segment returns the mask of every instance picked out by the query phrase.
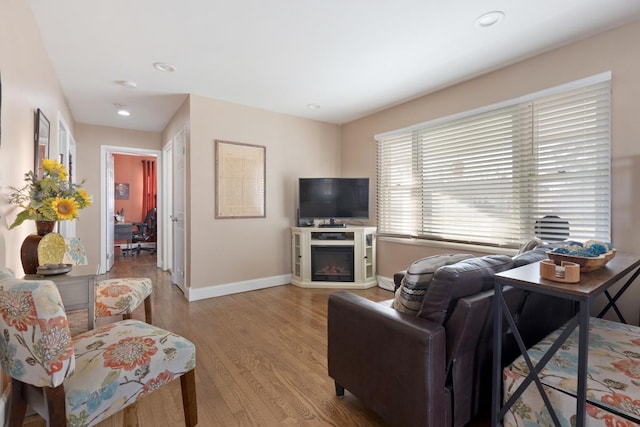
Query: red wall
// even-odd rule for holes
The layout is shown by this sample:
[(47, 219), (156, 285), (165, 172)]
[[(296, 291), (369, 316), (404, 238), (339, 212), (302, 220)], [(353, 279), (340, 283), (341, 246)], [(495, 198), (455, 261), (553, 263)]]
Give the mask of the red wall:
[(115, 199), (115, 211), (117, 214), (123, 207), (125, 212), (125, 222), (142, 222), (147, 212), (142, 212), (143, 180), (143, 175), (142, 160), (151, 160), (155, 161), (156, 157), (151, 157), (131, 155), (114, 154), (114, 173), (115, 183), (129, 183), (129, 200)]

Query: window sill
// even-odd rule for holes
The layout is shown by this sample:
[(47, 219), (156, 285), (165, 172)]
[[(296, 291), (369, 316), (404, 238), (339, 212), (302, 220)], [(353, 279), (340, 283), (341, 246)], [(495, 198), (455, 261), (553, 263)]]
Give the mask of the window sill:
[(489, 254), (501, 254), (511, 256), (517, 255), (518, 249), (478, 245), (462, 243), (449, 242), (428, 240), (424, 239), (404, 238), (394, 237), (378, 236), (377, 239), (380, 242), (389, 242), (409, 245), (424, 246), (439, 248), (452, 249), (458, 251), (467, 251), (484, 253)]

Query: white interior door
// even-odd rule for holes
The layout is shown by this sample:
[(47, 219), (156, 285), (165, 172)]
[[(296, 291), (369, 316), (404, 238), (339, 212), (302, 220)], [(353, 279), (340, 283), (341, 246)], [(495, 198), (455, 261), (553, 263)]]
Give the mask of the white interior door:
[(185, 280), (185, 191), (186, 156), (185, 152), (186, 138), (184, 128), (174, 137), (173, 144), (173, 213), (171, 220), (173, 227), (173, 257), (172, 280), (185, 294), (188, 298)]
[[(58, 150), (60, 158), (60, 163), (67, 169), (71, 183), (76, 183), (76, 173), (74, 169), (74, 162), (76, 154), (76, 146), (75, 141), (68, 127), (60, 114), (58, 116)], [(75, 221), (60, 221), (58, 226), (60, 234), (66, 238), (75, 237), (76, 235), (76, 222)]]
[(163, 238), (162, 243), (162, 261), (160, 267), (164, 270), (173, 270), (173, 220), (172, 222), (173, 214), (173, 142), (171, 139), (163, 148), (163, 153), (162, 160), (163, 164), (162, 171), (163, 188), (162, 199), (162, 212), (169, 214), (163, 216), (163, 221), (158, 223), (158, 227), (162, 226), (162, 234)]
[(114, 231), (115, 215), (115, 196), (114, 159), (112, 152), (105, 152), (106, 178), (104, 191), (106, 195), (105, 201), (106, 213), (106, 228), (105, 232), (106, 242), (106, 271), (110, 271), (113, 266), (115, 259)]

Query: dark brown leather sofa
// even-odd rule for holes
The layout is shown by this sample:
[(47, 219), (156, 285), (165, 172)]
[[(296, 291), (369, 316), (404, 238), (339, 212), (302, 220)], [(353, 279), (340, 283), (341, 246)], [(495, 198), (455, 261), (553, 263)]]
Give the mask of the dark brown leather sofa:
[[(463, 426), (479, 414), (488, 412), (490, 407), (493, 333), (493, 274), (547, 257), (543, 249), (523, 254), (515, 260), (501, 255), (474, 258), (440, 268), (435, 272), (418, 316), (403, 314), (392, 308), (390, 302), (376, 303), (345, 291), (335, 292), (328, 297), (328, 373), (335, 381), (337, 395), (341, 396), (347, 390), (376, 412), (391, 426), (405, 427), (416, 426), (442, 427)], [(538, 294), (532, 294), (506, 287), (504, 295), (528, 347), (564, 323), (575, 313), (573, 303)], [(519, 354), (505, 323), (503, 364), (509, 363)]]

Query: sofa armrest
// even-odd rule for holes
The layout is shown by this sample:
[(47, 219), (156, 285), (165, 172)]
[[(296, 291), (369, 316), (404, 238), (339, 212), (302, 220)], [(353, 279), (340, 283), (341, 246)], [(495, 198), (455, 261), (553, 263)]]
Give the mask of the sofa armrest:
[(394, 273), (393, 277), (394, 283), (394, 291), (398, 289), (401, 285), (403, 279), (406, 274), (406, 270), (405, 270)]
[(391, 308), (345, 291), (330, 294), (328, 304), (328, 372), (337, 384), (348, 390), (392, 425), (417, 426), (444, 426), (449, 403), (445, 399), (445, 332), (442, 326), (430, 321), (400, 313)]

